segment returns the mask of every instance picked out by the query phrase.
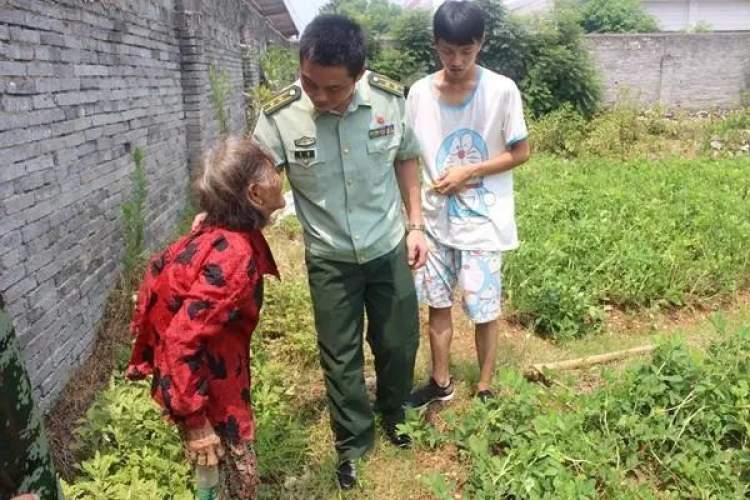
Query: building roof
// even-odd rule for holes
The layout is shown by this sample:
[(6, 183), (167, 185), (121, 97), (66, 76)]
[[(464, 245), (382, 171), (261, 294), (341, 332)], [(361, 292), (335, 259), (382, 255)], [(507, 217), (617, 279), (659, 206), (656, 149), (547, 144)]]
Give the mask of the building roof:
[(251, 4), (273, 25), (275, 29), (279, 31), (284, 37), (288, 38), (299, 35), (298, 30), (286, 5), (284, 0), (246, 0)]

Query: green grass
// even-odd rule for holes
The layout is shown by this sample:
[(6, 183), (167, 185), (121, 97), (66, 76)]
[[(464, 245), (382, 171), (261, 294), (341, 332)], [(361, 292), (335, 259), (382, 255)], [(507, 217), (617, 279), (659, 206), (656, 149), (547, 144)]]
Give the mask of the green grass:
[[(520, 377), (518, 368), (529, 362), (595, 353), (654, 341), (649, 321), (665, 311), (728, 303), (750, 284), (750, 157), (643, 160), (629, 159), (640, 147), (625, 147), (630, 116), (603, 118), (597, 128), (615, 130), (619, 146), (598, 157), (565, 153), (579, 143), (570, 141), (559, 153), (579, 157), (573, 160), (539, 155), (516, 172), (517, 216), (522, 247), (505, 256), (504, 283), (507, 316), (526, 327), (521, 338), (503, 338), (499, 359), (503, 368), (494, 381), (503, 397), (489, 406), (477, 405), (466, 398), (477, 375), (473, 349), (458, 350), (452, 361), (460, 397), (430, 425), (413, 417), (408, 426), (420, 445), (413, 451), (395, 451), (378, 432), (375, 448), (361, 466), (361, 486), (347, 498), (455, 498), (499, 498), (605, 497), (617, 498), (742, 497), (750, 480), (748, 436), (750, 334), (747, 308), (734, 315), (727, 327), (717, 315), (718, 334), (700, 322), (684, 330), (691, 347), (671, 340), (671, 329), (654, 357), (627, 369), (593, 370), (558, 378), (552, 389), (529, 384)], [(299, 224), (291, 217), (267, 233), (282, 274), (282, 281), (268, 280), (262, 320), (253, 338), (253, 402), (256, 412), (261, 498), (334, 498), (339, 496), (333, 477), (335, 458), (319, 368)], [(67, 499), (192, 499), (189, 470), (175, 429), (162, 420), (145, 383), (127, 383), (121, 375), (121, 367), (82, 420), (74, 446), (81, 449), (80, 474), (64, 487)], [(645, 331), (625, 333), (607, 326), (606, 316), (616, 308), (620, 318), (637, 318)], [(716, 122), (714, 133), (730, 137), (745, 118), (741, 114)], [(645, 127), (667, 137), (673, 124), (655, 119)], [(586, 132), (587, 148), (597, 149), (608, 133)], [(460, 320), (455, 342), (471, 343), (470, 333)], [(422, 343), (418, 373), (424, 373), (428, 347)], [(182, 228), (188, 227), (193, 215), (188, 207)], [(702, 348), (715, 337), (719, 343), (704, 352)], [(589, 384), (584, 392), (577, 374)], [(567, 342), (546, 342), (549, 337)]]
[[(525, 381), (514, 369), (502, 372), (498, 378), (503, 391), (501, 397), (486, 405), (476, 402), (461, 411), (447, 410), (443, 417), (449, 424), (439, 432), (414, 415), (405, 427), (423, 447), (440, 452), (445, 446), (457, 446), (469, 472), (460, 492), (468, 498), (743, 498), (750, 492), (750, 326), (732, 332), (720, 331), (721, 339), (704, 352), (690, 350), (679, 340), (663, 340), (651, 359), (622, 371), (604, 371), (605, 385), (588, 394), (562, 384), (549, 389)], [(426, 478), (426, 483), (438, 498), (453, 498), (456, 487), (438, 473)]]
[(516, 178), (517, 219), (522, 242), (519, 249), (506, 255), (504, 266), (504, 285), (513, 315), (540, 332), (557, 337), (579, 336), (600, 329), (607, 307), (630, 309), (655, 307), (670, 308), (694, 306), (729, 297), (750, 282), (750, 200), (750, 157), (727, 160), (700, 159), (620, 162), (595, 159), (564, 161), (550, 157), (539, 157), (518, 170)]

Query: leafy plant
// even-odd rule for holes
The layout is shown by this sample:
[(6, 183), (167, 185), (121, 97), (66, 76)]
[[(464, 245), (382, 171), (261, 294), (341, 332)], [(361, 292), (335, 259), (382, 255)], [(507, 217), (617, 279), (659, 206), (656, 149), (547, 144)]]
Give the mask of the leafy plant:
[(245, 93), (247, 110), (246, 112), (247, 130), (253, 130), (263, 104), (272, 98), (274, 94), (295, 80), (298, 70), (298, 56), (292, 49), (272, 45), (268, 47), (261, 59), (260, 63), (263, 77), (263, 81), (258, 85), (248, 89)]
[(304, 279), (290, 277), (282, 282), (269, 280), (266, 287), (262, 317), (257, 329), (259, 337), (264, 344), (272, 345), (274, 352), (283, 353), (288, 357), (309, 366), (318, 360), (317, 344), (308, 286)]
[[(691, 352), (679, 341), (664, 341), (650, 360), (618, 373), (606, 376), (607, 384), (590, 394), (581, 394), (570, 388), (543, 389), (525, 382), (512, 372), (503, 373), (505, 393), (487, 404), (475, 404), (463, 413), (451, 412), (450, 425), (444, 436), (445, 442), (458, 447), (470, 465), (470, 476), (461, 493), (470, 498), (650, 498), (663, 495), (682, 498), (706, 497), (741, 498), (749, 493), (750, 417), (748, 413), (750, 389), (750, 329), (745, 327), (714, 344), (703, 357)], [(440, 477), (430, 477), (427, 483), (438, 497), (450, 491)], [(416, 442), (427, 445), (419, 436), (415, 435)]]
[(219, 130), (219, 135), (223, 136), (229, 134), (229, 119), (227, 111), (226, 102), (231, 90), (231, 86), (229, 80), (229, 76), (226, 70), (218, 71), (214, 65), (209, 65), (210, 98)]
[(581, 144), (586, 134), (587, 124), (585, 118), (568, 103), (559, 108), (530, 122), (530, 140), (534, 152), (541, 152), (550, 153), (565, 157), (575, 157), (581, 152)]
[(146, 204), (148, 192), (148, 181), (146, 175), (144, 161), (144, 154), (142, 148), (136, 147), (132, 153), (134, 167), (131, 177), (131, 189), (130, 200), (122, 205), (123, 233), (125, 244), (125, 251), (123, 259), (123, 275), (131, 281), (135, 279), (137, 272), (144, 259), (144, 251)]
[(517, 213), (522, 245), (504, 258), (504, 285), (511, 313), (516, 319), (554, 337), (580, 336), (599, 329), (607, 308), (676, 307), (703, 303), (730, 295), (750, 282), (750, 223), (738, 214), (750, 213), (750, 199), (744, 190), (736, 187), (750, 184), (750, 158), (719, 162), (708, 159), (616, 162), (594, 157), (566, 163), (539, 156), (517, 171)]
[(581, 8), (581, 23), (585, 31), (589, 33), (621, 33), (632, 32), (647, 33), (659, 31), (655, 18), (648, 13), (639, 0), (583, 0)]

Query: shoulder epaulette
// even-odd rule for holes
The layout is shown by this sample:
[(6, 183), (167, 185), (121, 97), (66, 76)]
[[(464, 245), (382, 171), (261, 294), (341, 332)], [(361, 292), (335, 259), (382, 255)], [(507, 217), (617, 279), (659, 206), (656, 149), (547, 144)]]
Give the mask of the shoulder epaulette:
[(263, 112), (268, 116), (276, 112), (299, 99), (301, 96), (301, 89), (296, 85), (290, 85), (277, 94), (263, 105)]
[(404, 96), (404, 86), (398, 82), (385, 76), (371, 72), (368, 78), (370, 85), (389, 93), (402, 97)]

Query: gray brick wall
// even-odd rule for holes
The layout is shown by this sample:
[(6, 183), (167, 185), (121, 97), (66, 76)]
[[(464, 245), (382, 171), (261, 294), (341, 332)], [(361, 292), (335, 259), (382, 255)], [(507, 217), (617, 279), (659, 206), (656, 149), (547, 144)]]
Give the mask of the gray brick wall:
[(130, 154), (133, 147), (144, 148), (149, 186), (147, 238), (152, 248), (165, 242), (184, 204), (190, 163), (216, 137), (217, 126), (208, 96), (208, 65), (227, 71), (233, 88), (228, 106), (232, 132), (244, 132), (244, 82), (252, 77), (242, 72), (254, 64), (243, 59), (242, 39), (264, 47), (268, 40), (286, 43), (249, 5), (242, 0), (121, 0), (114, 2), (83, 0), (1, 0), (0, 5), (0, 291), (14, 320), (33, 384), (42, 407), (48, 410), (74, 370), (90, 353), (108, 294), (116, 279), (123, 250), (120, 208), (128, 196), (133, 165)]
[(706, 110), (714, 108), (731, 108), (739, 106), (742, 93), (750, 90), (750, 32), (729, 33), (673, 33), (638, 35), (591, 35), (586, 38), (604, 84), (606, 101), (611, 103), (618, 99), (624, 92), (648, 105), (660, 104), (668, 108), (683, 108), (689, 110)]

